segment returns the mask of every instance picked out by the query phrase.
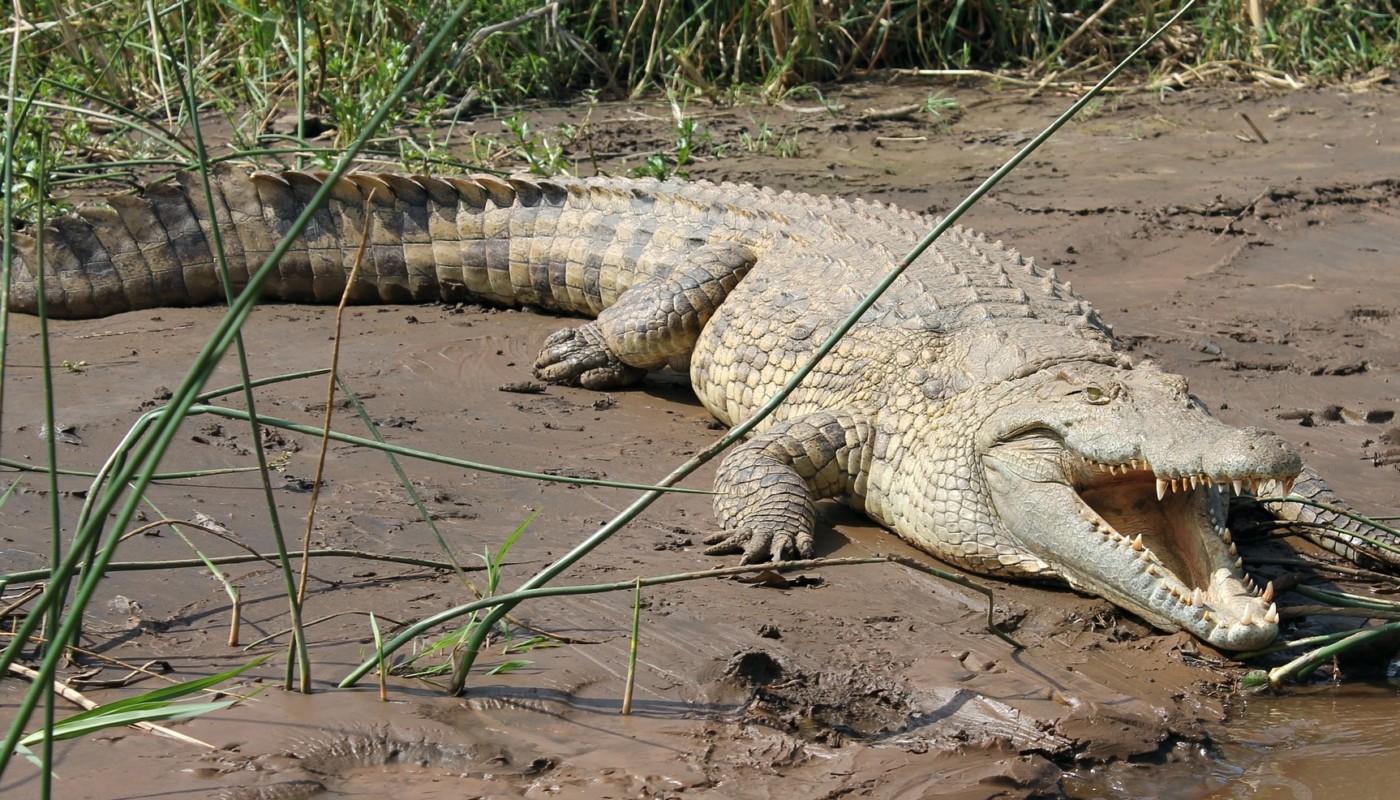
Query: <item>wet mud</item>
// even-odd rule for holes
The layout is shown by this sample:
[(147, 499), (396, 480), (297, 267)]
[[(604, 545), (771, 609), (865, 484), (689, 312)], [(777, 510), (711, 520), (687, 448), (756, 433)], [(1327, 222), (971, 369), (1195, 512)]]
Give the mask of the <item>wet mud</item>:
[[(1243, 669), (1188, 637), (1158, 633), (1103, 601), (1051, 586), (995, 583), (995, 620), (1024, 647), (1017, 650), (988, 632), (982, 595), (895, 564), (824, 568), (784, 585), (712, 579), (644, 591), (633, 714), (620, 716), (633, 604), (629, 592), (535, 601), (517, 608), (518, 621), (565, 641), (509, 653), (498, 639), (482, 668), (521, 658), (531, 663), (497, 675), (474, 674), (464, 698), (444, 697), (439, 680), (390, 679), (388, 703), (371, 686), (333, 687), (373, 647), (367, 612), (387, 630), (473, 598), (451, 571), (329, 557), (312, 563), (308, 610), (315, 692), (304, 696), (279, 689), (286, 658), (278, 654), (236, 691), (263, 690), (231, 710), (174, 725), (214, 751), (123, 729), (57, 745), (63, 797), (585, 797), (817, 798), (830, 797), (1324, 797), (1346, 790), (1375, 797), (1400, 746), (1391, 687), (1362, 681), (1281, 698), (1244, 698), (1233, 688)], [(1363, 94), (1336, 89), (1284, 94), (1252, 87), (1110, 97), (1040, 152), (964, 221), (1054, 268), (1100, 309), (1133, 354), (1183, 374), (1223, 420), (1279, 430), (1356, 505), (1380, 515), (1399, 511), (1400, 381), (1400, 98), (1381, 83)], [(350, 309), (342, 339), (341, 368), (384, 439), (475, 461), (581, 477), (650, 482), (719, 435), (678, 375), (613, 394), (525, 385), (538, 343), (561, 322), (529, 313), (422, 306)], [(853, 84), (827, 95), (845, 108), (835, 115), (791, 107), (688, 110), (728, 152), (690, 164), (691, 176), (885, 200), (922, 212), (949, 208), (1067, 104), (1065, 97), (943, 86), (962, 106), (946, 118), (861, 113), (904, 107), (927, 96), (929, 86)], [(96, 469), (141, 412), (166, 398), (217, 320), (217, 309), (172, 309), (52, 325), (54, 369), (63, 468)], [(515, 586), (628, 505), (632, 492), (529, 481), (404, 460), (409, 477), (457, 559), (472, 570), (536, 509), (538, 514), (505, 558), (503, 587)], [(83, 645), (102, 658), (168, 664), (174, 679), (207, 674), (247, 661), (250, 653), (227, 643), (230, 600), (206, 571), (113, 572), (88, 610)], [(442, 560), (433, 536), (383, 454), (331, 445), (311, 546)], [(575, 584), (709, 569), (700, 542), (712, 525), (704, 495), (670, 495), (562, 578)], [(671, 144), (672, 123), (664, 106), (599, 105), (533, 112), (537, 130), (564, 121), (583, 127), (579, 173), (619, 172)], [(274, 548), (256, 479), (235, 473), (158, 484), (144, 520), (202, 518), (260, 553)], [(257, 376), (320, 367), (330, 359), (331, 309), (270, 305), (257, 310), (244, 335)], [(4, 401), (3, 455), (42, 464), (38, 324), (14, 318)], [(44, 566), (48, 555), (46, 482), (27, 475), (0, 517), (0, 559), (6, 572)], [(224, 568), (243, 594), (240, 645), (271, 636), (251, 653), (285, 648), (287, 617), (278, 571), (262, 562)], [(243, 423), (203, 415), (187, 422), (164, 470), (249, 466), (253, 445)], [(277, 505), (289, 539), (303, 536), (318, 439), (283, 430), (263, 443), (279, 461)], [(931, 561), (846, 509), (822, 506), (818, 555), (900, 554)], [(317, 426), (326, 409), (323, 379), (260, 388), (259, 411)], [(191, 549), (165, 524), (123, 543), (118, 561), (191, 558)], [(36, 796), (34, 769), (17, 762), (0, 783), (5, 798)], [(78, 513), (87, 479), (61, 481), (64, 520)], [(764, 126), (788, 138), (784, 147), (733, 144)], [(0, 717), (8, 718), (25, 685), (0, 681)], [(353, 408), (332, 405), (337, 429), (365, 435)], [(224, 541), (186, 531), (211, 556), (243, 552)], [(158, 685), (155, 677), (123, 691), (91, 691), (99, 700)], [(707, 489), (713, 471), (701, 470), (685, 484)], [(236, 381), (231, 359), (211, 385)], [(536, 634), (514, 627), (517, 648)]]

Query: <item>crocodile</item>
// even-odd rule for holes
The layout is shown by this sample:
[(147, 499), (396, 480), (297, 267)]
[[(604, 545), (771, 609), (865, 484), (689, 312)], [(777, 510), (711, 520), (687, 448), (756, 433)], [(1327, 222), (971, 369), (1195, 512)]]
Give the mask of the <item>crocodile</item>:
[[(1286, 441), (1263, 428), (1233, 428), (1213, 418), (1182, 377), (1126, 356), (1095, 309), (1055, 274), (1001, 243), (955, 226), (919, 257), (767, 420), (718, 466), (710, 554), (740, 553), (746, 563), (813, 554), (816, 501), (843, 501), (930, 554), (970, 571), (994, 577), (1051, 579), (1109, 600), (1164, 631), (1185, 630), (1223, 651), (1257, 649), (1276, 637), (1279, 621), (1271, 584), (1261, 589), (1246, 575), (1226, 520), (1231, 498), (1262, 494), (1336, 500)], [(456, 177), (357, 172), (339, 178), (261, 292), (266, 299), (300, 302), (490, 303), (594, 318), (548, 336), (533, 369), (542, 380), (597, 389), (625, 386), (662, 367), (687, 371), (698, 400), (725, 425), (748, 418), (783, 386), (877, 281), (937, 220), (887, 205), (728, 184), (599, 178)], [(214, 172), (210, 206), (199, 179), (190, 173), (55, 219), (42, 241), (46, 270), (38, 284), (35, 239), (18, 235), (11, 309), (34, 314), (41, 290), (51, 317), (93, 317), (143, 308), (213, 303), (225, 299), (212, 241), (218, 231), (232, 285), (240, 290), (327, 179), (323, 173), (249, 173), (226, 167)], [(1277, 514), (1350, 525), (1350, 534), (1323, 542), (1354, 559), (1383, 559), (1386, 534), (1292, 501), (1269, 506)]]

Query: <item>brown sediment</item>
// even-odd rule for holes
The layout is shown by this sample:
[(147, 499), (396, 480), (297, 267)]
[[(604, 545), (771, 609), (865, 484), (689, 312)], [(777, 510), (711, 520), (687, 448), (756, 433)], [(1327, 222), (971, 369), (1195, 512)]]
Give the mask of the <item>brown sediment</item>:
[[(445, 791), (503, 796), (871, 797), (1017, 797), (1040, 793), (1111, 796), (1145, 772), (1180, 796), (1232, 795), (1230, 763), (1248, 777), (1268, 774), (1277, 738), (1220, 726), (1227, 711), (1266, 727), (1287, 702), (1291, 727), (1306, 732), (1306, 697), (1244, 703), (1229, 689), (1240, 670), (1185, 636), (1162, 636), (1103, 602), (1051, 587), (994, 583), (998, 620), (1026, 647), (1018, 652), (985, 631), (981, 596), (892, 565), (822, 570), (804, 585), (784, 589), (720, 580), (645, 591), (634, 714), (618, 715), (628, 650), (630, 593), (530, 603), (516, 610), (525, 621), (584, 643), (507, 656), (534, 662), (506, 675), (473, 678), (463, 700), (416, 682), (391, 679), (391, 701), (330, 688), (370, 647), (364, 617), (342, 617), (311, 629), (318, 692), (305, 698), (271, 690), (230, 711), (182, 724), (182, 730), (227, 749), (211, 757), (130, 731), (59, 744), (58, 771), (70, 796), (269, 797), (384, 793), (408, 800)], [(1179, 373), (1226, 422), (1277, 429), (1354, 504), (1382, 513), (1395, 510), (1394, 409), (1400, 311), (1400, 191), (1390, 175), (1400, 151), (1397, 96), (1221, 90), (1121, 98), (1068, 128), (965, 221), (1055, 269), (1095, 304), (1133, 351)], [(645, 482), (715, 438), (709, 419), (678, 378), (665, 376), (610, 396), (558, 386), (521, 394), (539, 343), (561, 323), (545, 316), (482, 309), (402, 306), (351, 309), (342, 346), (347, 380), (368, 405), (388, 440), (494, 464)], [(802, 159), (756, 154), (692, 164), (691, 175), (887, 200), (917, 211), (947, 209), (1061, 106), (954, 89), (968, 110), (946, 129), (914, 118), (840, 123), (765, 108), (773, 126), (789, 125), (803, 146)], [(95, 468), (159, 387), (176, 385), (219, 312), (179, 308), (52, 325), (54, 360), (87, 361), (85, 370), (55, 372), (61, 419), (81, 443), (58, 445), (63, 467)], [(626, 491), (525, 482), (409, 462), (408, 471), (460, 561), (497, 545), (536, 508), (542, 511), (509, 554), (505, 585), (518, 583), (630, 502)], [(229, 602), (217, 584), (195, 572), (113, 574), (99, 589), (86, 644), (125, 660), (168, 659), (179, 675), (203, 674), (249, 657), (224, 643)], [(332, 450), (314, 544), (440, 557), (414, 506), (380, 454)], [(706, 496), (670, 497), (564, 577), (579, 584), (705, 569), (700, 542), (713, 525)], [(471, 599), (455, 578), (392, 565), (334, 559), (314, 568), (340, 585), (311, 588), (307, 617), (349, 609), (414, 619)], [(323, 364), (332, 311), (300, 306), (264, 306), (245, 330), (255, 373), (269, 375)], [(152, 488), (152, 500), (172, 517), (206, 513), (261, 552), (272, 549), (253, 479), (226, 475)], [(43, 461), (35, 322), (12, 317), (3, 433), (6, 457)], [(26, 479), (0, 519), (0, 561), (7, 571), (42, 565), (48, 551), (43, 483)], [(1370, 748), (1313, 746), (1284, 772), (1322, 795), (1335, 759), (1393, 756), (1400, 744), (1388, 705), (1348, 704), (1353, 721), (1376, 709)], [(246, 466), (251, 441), (239, 423), (195, 419), (163, 468)], [(836, 507), (822, 507), (818, 555), (914, 554), (887, 533)], [(246, 640), (286, 626), (279, 576), (262, 564), (228, 569), (242, 589)], [(283, 433), (270, 452), (292, 451), (279, 500), (286, 523), (304, 513), (316, 442)], [(671, 134), (669, 121), (609, 123), (594, 110), (595, 151), (656, 150)], [(314, 423), (324, 384), (317, 380), (259, 390), (262, 412)], [(160, 534), (124, 543), (120, 560), (189, 557), (176, 537)], [(927, 87), (847, 87), (863, 107), (896, 107), (926, 95)], [(37, 795), (32, 768), (17, 762), (0, 784), (6, 798)], [(705, 117), (717, 142), (752, 124), (749, 109)], [(1261, 125), (1268, 145), (1236, 139), (1240, 109)], [(918, 146), (877, 146), (876, 136), (928, 135)], [(2, 681), (0, 709), (12, 707), (24, 685)], [(1229, 763), (1215, 760), (1208, 740), (1223, 740)], [(275, 682), (283, 669), (270, 661), (260, 673)], [(62, 489), (79, 493), (87, 481), (65, 478)], [(69, 519), (81, 497), (61, 499)], [(543, 126), (575, 113), (541, 114)], [(212, 384), (234, 382), (227, 365)]]

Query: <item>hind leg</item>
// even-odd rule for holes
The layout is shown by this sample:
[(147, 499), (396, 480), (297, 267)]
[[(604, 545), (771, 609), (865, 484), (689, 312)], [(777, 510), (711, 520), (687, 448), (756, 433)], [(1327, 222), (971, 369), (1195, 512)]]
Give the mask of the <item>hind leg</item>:
[(633, 285), (592, 322), (559, 330), (548, 338), (534, 366), (535, 375), (551, 383), (576, 384), (595, 390), (624, 386), (641, 379), (647, 371), (669, 366), (683, 369), (706, 322), (754, 263), (755, 256), (747, 247), (734, 243), (705, 244), (683, 265), (652, 280)]

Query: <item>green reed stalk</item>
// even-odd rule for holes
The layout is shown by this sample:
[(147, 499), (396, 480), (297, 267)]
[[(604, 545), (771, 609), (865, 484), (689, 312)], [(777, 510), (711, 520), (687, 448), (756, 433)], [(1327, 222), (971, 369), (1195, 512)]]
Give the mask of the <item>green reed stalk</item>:
[[(13, 192), (8, 189), (14, 185), (14, 172), (16, 133), (19, 122), (16, 97), (18, 78), (18, 61), (22, 15), (22, 7), (16, 2), (11, 20), (10, 56), (7, 74), (4, 120), (3, 165), (0, 169), (0, 180), (4, 189), (0, 204), (0, 421), (3, 421), (4, 394), (7, 360), (10, 287), (14, 248), (13, 242), (14, 214)], [(0, 441), (3, 441), (3, 425), (0, 425)]]
[[(51, 355), (49, 344), (47, 308), (43, 300), (44, 292), (39, 291), (36, 305), (40, 342), (40, 367), (43, 381), (45, 430), (50, 526), (50, 563), (57, 563), (61, 553), (61, 515), (57, 468), (57, 432), (55, 428), (54, 395)], [(52, 684), (44, 682), (43, 733), (41, 752), (41, 798), (50, 798), (52, 789), (53, 737), (56, 699)], [(36, 285), (44, 286), (45, 260), (41, 254), (45, 235), (44, 204), (38, 205), (38, 217), (36, 231)], [(60, 625), (66, 593), (59, 593), (42, 607), (47, 631), (57, 630)], [(42, 198), (46, 193), (48, 138), (43, 135), (39, 141), (36, 194)], [(40, 651), (64, 652), (67, 640), (51, 639), (48, 648), (41, 647)]]
[[(585, 478), (577, 476), (545, 474), (498, 466), (456, 458), (385, 442), (381, 439), (360, 437), (332, 430), (328, 433), (330, 439), (388, 453), (406, 456), (421, 460), (488, 473), (551, 482), (645, 491), (708, 495), (714, 493), (706, 490)], [(321, 435), (321, 428), (266, 415), (259, 415), (260, 424), (308, 435)], [(188, 415), (207, 414), (245, 421), (249, 415), (246, 410), (196, 404), (187, 409)]]

